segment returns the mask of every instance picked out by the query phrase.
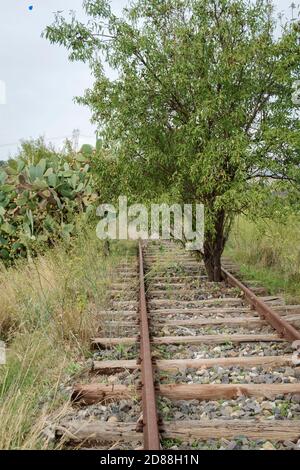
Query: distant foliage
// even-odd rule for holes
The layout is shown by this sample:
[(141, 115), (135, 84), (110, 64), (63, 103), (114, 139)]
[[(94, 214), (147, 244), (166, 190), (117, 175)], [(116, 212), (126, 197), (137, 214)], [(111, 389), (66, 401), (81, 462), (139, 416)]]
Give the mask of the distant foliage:
[(52, 245), (59, 239), (69, 240), (71, 235), (75, 233), (75, 216), (80, 213), (88, 215), (92, 212), (97, 196), (94, 191), (92, 177), (88, 155), (80, 153), (76, 154), (69, 149), (65, 154), (59, 154), (44, 145), (40, 138), (38, 141), (23, 143), (19, 158), (10, 160), (6, 166), (0, 169), (0, 258), (8, 263), (19, 257), (23, 257)]
[(87, 155), (91, 156), (93, 154), (94, 150), (92, 146), (88, 144), (83, 144), (80, 151), (83, 155)]

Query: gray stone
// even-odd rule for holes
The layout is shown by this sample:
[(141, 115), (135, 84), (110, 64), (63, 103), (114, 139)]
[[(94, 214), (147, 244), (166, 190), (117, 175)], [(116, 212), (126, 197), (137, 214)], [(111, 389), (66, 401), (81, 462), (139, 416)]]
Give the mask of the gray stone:
[(231, 441), (227, 446), (227, 450), (233, 450), (237, 448), (237, 443), (235, 441)]
[(286, 448), (290, 449), (294, 449), (295, 445), (292, 441), (284, 441), (283, 444)]
[(293, 402), (299, 404), (300, 404), (300, 394), (297, 394), (293, 396)]
[(113, 423), (119, 422), (118, 421), (118, 417), (116, 416), (110, 416), (107, 421)]
[(298, 379), (300, 379), (300, 367), (296, 367), (294, 370), (294, 377)]

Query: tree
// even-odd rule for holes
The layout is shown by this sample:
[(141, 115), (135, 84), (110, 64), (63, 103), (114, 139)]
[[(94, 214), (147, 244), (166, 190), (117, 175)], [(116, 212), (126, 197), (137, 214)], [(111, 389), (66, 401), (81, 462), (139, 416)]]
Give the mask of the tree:
[[(299, 124), (296, 107), (292, 102), (293, 82), (299, 77), (300, 67), (297, 24), (284, 26), (279, 37), (275, 33), (276, 23), (271, 2), (267, 0), (250, 1), (246, 0), (137, 0), (118, 19), (106, 0), (86, 0), (82, 4), (91, 21), (86, 25), (77, 21), (73, 15), (69, 21), (58, 14), (53, 25), (47, 27), (46, 36), (50, 41), (66, 46), (70, 52), (70, 59), (88, 61), (95, 77), (95, 85), (78, 100), (92, 108), (94, 121), (98, 124), (103, 146), (116, 156), (113, 165), (118, 167), (119, 191), (129, 190), (137, 199), (155, 200), (163, 198), (179, 203), (204, 203), (206, 212), (206, 225), (203, 257), (210, 280), (221, 281), (221, 258), (234, 216), (255, 203), (266, 188), (265, 180), (271, 178), (294, 182), (299, 180)], [(105, 74), (105, 62), (117, 72), (117, 78), (111, 79)]]
[(90, 156), (92, 155), (94, 150), (92, 145), (88, 144), (83, 144), (80, 150), (80, 153), (84, 154), (86, 156)]
[(43, 159), (49, 160), (53, 160), (53, 157), (58, 157), (58, 153), (55, 150), (54, 146), (51, 144), (47, 145), (43, 136), (36, 139), (22, 140), (21, 145), (18, 152), (17, 158), (24, 160), (27, 164), (36, 165)]

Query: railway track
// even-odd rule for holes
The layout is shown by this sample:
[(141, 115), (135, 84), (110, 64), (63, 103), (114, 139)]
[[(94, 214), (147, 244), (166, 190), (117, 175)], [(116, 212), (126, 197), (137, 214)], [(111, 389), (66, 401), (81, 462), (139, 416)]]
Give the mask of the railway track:
[(172, 242), (139, 244), (138, 262), (134, 257), (118, 269), (118, 277), (111, 287), (110, 309), (99, 313), (100, 331), (92, 340), (93, 362), (90, 372), (83, 383), (75, 384), (72, 393), (73, 410), (62, 421), (56, 430), (57, 437), (63, 439), (64, 445), (100, 449), (143, 449), (148, 450), (171, 449), (300, 449), (300, 368), (293, 358), (292, 341), (300, 339), (300, 306), (286, 306), (281, 298), (266, 296), (260, 288), (245, 287), (230, 272), (236, 267), (224, 262), (224, 276), (227, 282), (218, 284), (208, 282), (203, 266), (194, 259), (193, 255)]

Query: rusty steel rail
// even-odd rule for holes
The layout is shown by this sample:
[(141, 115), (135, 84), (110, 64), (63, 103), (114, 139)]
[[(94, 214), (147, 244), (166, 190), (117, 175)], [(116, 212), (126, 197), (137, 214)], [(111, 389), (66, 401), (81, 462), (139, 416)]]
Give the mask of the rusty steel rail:
[(140, 283), (139, 300), (140, 334), (140, 355), (141, 365), (142, 387), (143, 422), (144, 448), (146, 450), (160, 450), (160, 441), (158, 425), (158, 416), (157, 412), (155, 390), (152, 359), (151, 353), (150, 336), (146, 299), (144, 279), (144, 267), (142, 245), (141, 240), (139, 243), (139, 279)]
[(275, 312), (264, 302), (256, 296), (253, 292), (226, 270), (222, 269), (223, 274), (228, 282), (231, 286), (239, 288), (243, 292), (245, 297), (250, 304), (268, 323), (274, 327), (281, 336), (285, 338), (289, 341), (300, 340), (300, 332), (296, 329), (279, 315)]

